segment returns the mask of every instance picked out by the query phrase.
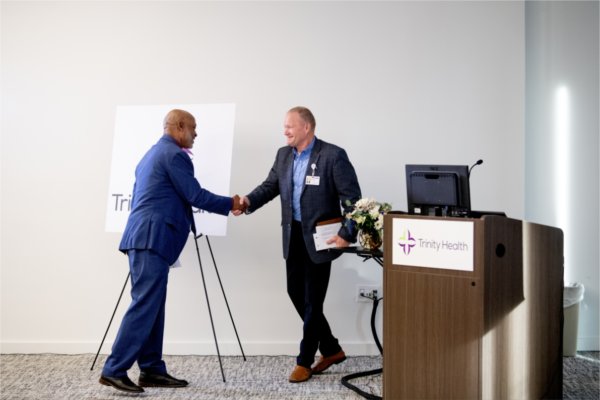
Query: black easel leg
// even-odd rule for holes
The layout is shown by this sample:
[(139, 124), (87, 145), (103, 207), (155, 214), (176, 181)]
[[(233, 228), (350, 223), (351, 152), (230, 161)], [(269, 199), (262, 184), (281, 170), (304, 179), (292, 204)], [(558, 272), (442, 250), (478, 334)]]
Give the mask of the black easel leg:
[(210, 304), (206, 284), (202, 265), (198, 243), (198, 238), (203, 235), (195, 236), (195, 241), (200, 270), (202, 278), (209, 314), (210, 319), (214, 338), (216, 348), (219, 362), (222, 375), (223, 382), (227, 382), (226, 381), (224, 373), (217, 339)]
[(119, 296), (113, 312), (105, 332), (100, 344), (97, 352), (90, 369), (92, 371), (96, 362), (108, 332), (111, 325), (116, 312), (120, 302), (126, 286), (128, 281), (130, 277), (131, 272), (129, 272), (127, 276), (124, 284)]
[(209, 240), (208, 236), (206, 236), (206, 239), (213, 263), (216, 273), (223, 295), (229, 314), (234, 330), (244, 361), (246, 361), (246, 359), (236, 327), (229, 305), (227, 299), (216, 263), (212, 249)]

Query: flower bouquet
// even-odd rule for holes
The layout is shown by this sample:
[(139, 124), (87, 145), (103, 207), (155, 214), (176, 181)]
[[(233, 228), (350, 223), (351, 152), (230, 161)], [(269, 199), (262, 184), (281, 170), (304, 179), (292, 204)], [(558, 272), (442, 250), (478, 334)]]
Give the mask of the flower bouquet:
[(391, 205), (387, 203), (381, 203), (369, 198), (362, 198), (355, 203), (353, 211), (347, 214), (346, 218), (354, 220), (359, 231), (358, 237), (360, 245), (365, 249), (374, 250), (380, 247), (383, 242), (383, 229), (384, 215), (391, 210)]

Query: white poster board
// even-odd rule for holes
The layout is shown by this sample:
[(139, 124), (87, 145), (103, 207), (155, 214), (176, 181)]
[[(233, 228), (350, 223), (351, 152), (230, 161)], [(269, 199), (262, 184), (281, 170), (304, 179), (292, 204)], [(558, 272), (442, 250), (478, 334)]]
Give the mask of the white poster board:
[[(123, 232), (130, 212), (132, 191), (135, 179), (135, 168), (145, 153), (163, 136), (163, 119), (169, 111), (176, 108), (188, 111), (195, 117), (197, 125), (197, 134), (191, 156), (196, 178), (202, 187), (216, 194), (228, 196), (229, 192), (235, 115), (235, 104), (199, 104), (195, 105), (170, 105), (124, 106), (117, 107), (109, 189), (107, 195), (106, 232)], [(194, 217), (198, 233), (214, 236), (226, 236), (227, 217), (194, 209)]]
[(461, 221), (438, 219), (409, 219), (397, 218), (393, 220), (392, 231), (392, 264), (399, 265), (468, 271), (473, 271), (474, 265), (474, 225), (472, 221)]

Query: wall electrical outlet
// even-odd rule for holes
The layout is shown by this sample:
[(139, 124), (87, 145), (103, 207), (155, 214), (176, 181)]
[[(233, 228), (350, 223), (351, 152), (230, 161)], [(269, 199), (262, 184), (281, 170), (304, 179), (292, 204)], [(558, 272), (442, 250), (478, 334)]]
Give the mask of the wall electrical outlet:
[(357, 285), (356, 300), (358, 302), (362, 302), (369, 303), (373, 301), (373, 299), (380, 297), (381, 293), (379, 286), (375, 285)]

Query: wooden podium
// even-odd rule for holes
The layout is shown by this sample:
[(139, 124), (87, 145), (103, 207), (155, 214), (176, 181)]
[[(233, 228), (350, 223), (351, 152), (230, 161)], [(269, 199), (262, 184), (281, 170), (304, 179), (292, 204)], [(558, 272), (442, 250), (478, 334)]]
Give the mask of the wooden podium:
[[(407, 399), (534, 399), (562, 397), (562, 345), (563, 235), (559, 229), (498, 216), (487, 216), (477, 219), (411, 216), (389, 213), (385, 218), (384, 252), (383, 395), (384, 400)], [(436, 240), (428, 237), (453, 226), (457, 221), (472, 229), (472, 246), (454, 244), (454, 249), (467, 250), (472, 258), (472, 271), (443, 266), (431, 267), (413, 264), (411, 257), (417, 255), (420, 247), (428, 246), (435, 257)], [(434, 224), (435, 232), (423, 230), (423, 221)]]

